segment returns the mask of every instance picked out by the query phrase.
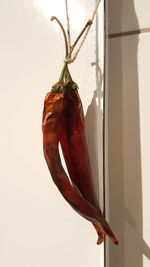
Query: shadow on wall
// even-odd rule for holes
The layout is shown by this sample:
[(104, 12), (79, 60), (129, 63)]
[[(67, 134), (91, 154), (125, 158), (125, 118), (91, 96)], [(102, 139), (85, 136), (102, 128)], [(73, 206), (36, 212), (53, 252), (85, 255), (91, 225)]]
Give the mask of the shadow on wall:
[(85, 117), (85, 121), (86, 137), (88, 146), (88, 150), (90, 151), (89, 155), (91, 164), (92, 174), (93, 181), (96, 194), (98, 199), (101, 206), (101, 210), (103, 211), (103, 169), (102, 171), (103, 163), (102, 157), (103, 149), (102, 145), (103, 139), (102, 140), (103, 127), (103, 113), (101, 105), (101, 98), (103, 97), (102, 86), (103, 78), (103, 74), (102, 74), (99, 62), (99, 42), (98, 15), (96, 17), (95, 38), (95, 62), (91, 62), (91, 67), (95, 67), (96, 85), (96, 89), (95, 89), (91, 103), (88, 107), (87, 112)]
[[(107, 242), (107, 262), (106, 267), (143, 267), (143, 254), (150, 259), (150, 249), (143, 239), (142, 196), (142, 183), (141, 162), (140, 139), (139, 97), (138, 70), (137, 56), (138, 52), (138, 34), (126, 37), (110, 39), (108, 53), (109, 60), (108, 71), (108, 180), (107, 182), (108, 186), (107, 199), (109, 210), (107, 211), (110, 224), (120, 242), (119, 246), (112, 245), (111, 242)], [(115, 11), (117, 15), (117, 25), (121, 27), (119, 30), (121, 33), (123, 5), (124, 0), (117, 0), (110, 3), (108, 2), (110, 22), (109, 29), (115, 15), (111, 9), (111, 5), (115, 5)], [(138, 29), (139, 27), (137, 18), (134, 7), (134, 0), (128, 0), (128, 13), (132, 19), (134, 29)]]

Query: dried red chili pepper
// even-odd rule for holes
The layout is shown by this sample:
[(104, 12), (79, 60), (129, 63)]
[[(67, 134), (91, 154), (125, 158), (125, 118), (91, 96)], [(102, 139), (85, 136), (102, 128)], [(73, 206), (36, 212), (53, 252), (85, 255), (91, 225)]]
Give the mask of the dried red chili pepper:
[[(81, 139), (81, 133), (84, 133), (84, 126), (77, 118), (79, 116), (81, 116), (81, 121), (82, 122), (82, 118), (83, 114), (79, 112), (79, 113), (76, 112), (74, 123), (69, 125), (63, 122), (66, 117), (68, 104), (71, 105), (67, 112), (71, 112), (74, 110), (78, 110), (79, 106), (82, 106), (78, 96), (77, 90), (75, 89), (76, 85), (68, 83), (62, 84), (59, 82), (52, 88), (52, 92), (48, 93), (45, 99), (43, 115), (42, 130), (43, 128), (43, 143), (44, 155), (49, 169), (52, 177), (56, 185), (63, 196), (72, 207), (81, 215), (88, 220), (92, 222), (96, 229), (99, 234), (99, 239), (98, 243), (101, 243), (103, 241), (102, 230), (108, 235), (115, 244), (119, 243), (118, 242), (110, 228), (108, 224), (102, 215), (95, 198), (93, 192), (90, 187), (91, 183), (88, 180), (89, 179), (88, 175), (84, 173), (83, 179), (81, 178), (83, 174), (83, 170), (87, 167), (88, 158), (84, 138)], [(59, 152), (58, 146), (60, 139), (64, 153), (66, 161), (72, 184), (70, 182), (62, 166), (60, 157)], [(67, 134), (72, 132), (76, 137), (76, 141), (73, 146), (73, 142), (68, 143), (68, 138)], [(74, 146), (77, 141), (79, 146), (74, 153), (72, 150)], [(80, 163), (81, 156), (77, 159), (81, 152), (85, 153), (84, 154), (84, 160), (83, 158)], [(70, 158), (71, 153), (73, 155), (72, 159), (74, 159), (74, 165), (70, 162), (71, 156)], [(87, 182), (84, 189), (84, 178), (88, 178)], [(76, 174), (74, 166), (79, 164), (77, 168), (77, 172)], [(70, 132), (69, 128), (73, 129)], [(80, 136), (78, 139), (78, 132)], [(82, 147), (82, 150), (79, 148)]]
[(50, 172), (54, 182), (63, 196), (76, 211), (81, 215), (90, 221), (100, 225), (100, 221), (101, 217), (99, 210), (97, 209), (87, 201), (83, 197), (82, 195), (74, 184), (72, 185), (69, 180), (62, 166), (58, 147), (61, 129), (61, 121), (63, 116), (64, 106), (63, 99), (64, 101), (64, 95), (61, 93), (55, 93), (51, 92), (46, 95), (44, 106), (42, 125), (43, 135), (43, 145), (44, 155)]
[[(56, 185), (63, 196), (74, 209), (83, 217), (92, 222), (98, 234), (98, 244), (103, 243), (105, 232), (115, 244), (119, 244), (107, 222), (103, 216), (96, 198), (91, 179), (90, 163), (89, 161), (85, 135), (84, 126), (84, 118), (81, 100), (77, 91), (77, 85), (72, 81), (67, 64), (74, 61), (84, 42), (93, 21), (100, 1), (97, 1), (92, 18), (92, 19), (88, 21), (83, 29), (73, 44), (70, 43), (70, 39), (69, 16), (67, 6), (66, 7), (68, 27), (67, 32), (67, 36), (63, 26), (57, 17), (53, 16), (50, 20), (56, 20), (62, 30), (65, 42), (66, 52), (65, 64), (59, 82), (52, 87), (52, 91), (48, 93), (45, 99), (44, 106), (42, 126), (43, 134), (43, 145), (44, 155), (52, 177)], [(70, 181), (62, 166), (58, 147), (60, 141), (64, 155), (70, 178)], [(84, 39), (73, 58), (72, 53), (76, 45), (84, 33), (85, 33)]]
[[(67, 66), (64, 74), (67, 81), (66, 87), (69, 88), (64, 96), (65, 109), (64, 107), (64, 115), (62, 119), (62, 125), (61, 130), (60, 141), (65, 160), (71, 181), (73, 182), (80, 191), (85, 199), (95, 207), (100, 210), (99, 204), (97, 199), (93, 185), (91, 172), (90, 163), (86, 141), (85, 133), (84, 118), (82, 103), (79, 96), (77, 89), (74, 89), (76, 85), (73, 81), (68, 70)], [(98, 240), (97, 244), (101, 244), (104, 239), (104, 235), (105, 231), (104, 228), (108, 230), (108, 226), (109, 227), (109, 231), (108, 235), (110, 236), (110, 231), (112, 232), (109, 226), (105, 220), (104, 222), (105, 226), (102, 224), (102, 228), (95, 224), (93, 224), (98, 234)], [(118, 242), (115, 237), (113, 233), (111, 233), (111, 238), (115, 244)]]

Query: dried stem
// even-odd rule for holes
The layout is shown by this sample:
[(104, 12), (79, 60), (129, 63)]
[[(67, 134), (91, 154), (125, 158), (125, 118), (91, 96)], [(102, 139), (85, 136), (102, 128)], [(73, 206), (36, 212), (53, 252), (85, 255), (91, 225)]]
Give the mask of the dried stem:
[(92, 23), (94, 19), (97, 12), (97, 10), (101, 0), (96, 0), (96, 4), (95, 7), (92, 18), (91, 17)]
[(56, 20), (56, 21), (59, 25), (62, 31), (64, 37), (65, 43), (66, 55), (66, 59), (68, 55), (68, 47), (67, 36), (64, 28), (62, 24), (59, 19), (55, 16), (52, 16), (51, 19), (51, 21)]
[(78, 36), (71, 48), (70, 55), (72, 53), (76, 45), (84, 33), (88, 27), (92, 25), (92, 20), (89, 20), (86, 24), (81, 32)]
[[(86, 30), (85, 36), (84, 37), (79, 47), (73, 57), (72, 58), (70, 54), (65, 62), (70, 63), (74, 62), (74, 61), (79, 53), (86, 39), (89, 32), (94, 19), (97, 12), (97, 10), (101, 0), (97, 0), (96, 3), (95, 7), (91, 20), (88, 20), (92, 23), (88, 24), (89, 25), (85, 28), (84, 26), (84, 28), (79, 35), (75, 42), (75, 45), (77, 44), (77, 43), (80, 39), (85, 30)], [(71, 54), (73, 51), (71, 48)], [(74, 49), (75, 46), (73, 48)]]
[(65, 0), (66, 10), (67, 25), (67, 30), (68, 44), (68, 48), (70, 54), (71, 48), (71, 41), (70, 26), (69, 12), (68, 7), (68, 0)]
[[(91, 19), (88, 21), (75, 41), (71, 47), (70, 29), (69, 17), (68, 6), (68, 1), (66, 0), (66, 7), (67, 25), (67, 36), (62, 24), (57, 17), (53, 16), (52, 18), (51, 16), (51, 21), (54, 20), (56, 20), (60, 27), (61, 27), (63, 34), (65, 42), (66, 52), (66, 58), (64, 62), (65, 62), (60, 76), (59, 81), (63, 81), (64, 75), (66, 68), (68, 68), (68, 64), (74, 62), (74, 61), (76, 58), (81, 49), (88, 34), (94, 19), (97, 12), (98, 7), (101, 0), (97, 0), (96, 3), (94, 11)], [(71, 57), (73, 51), (80, 39), (85, 32), (85, 35), (78, 49), (74, 55), (75, 56)], [(68, 41), (67, 39), (68, 36)]]
[(65, 63), (61, 72), (61, 74), (59, 80), (60, 81), (64, 80), (63, 79), (64, 73), (66, 68), (68, 64), (68, 63), (72, 63), (70, 62), (71, 54), (73, 51), (77, 43), (80, 39), (89, 25), (93, 24), (92, 23), (92, 22), (90, 19), (86, 24), (82, 31), (81, 32), (78, 36), (77, 38), (71, 47), (70, 53), (68, 55), (64, 61)]

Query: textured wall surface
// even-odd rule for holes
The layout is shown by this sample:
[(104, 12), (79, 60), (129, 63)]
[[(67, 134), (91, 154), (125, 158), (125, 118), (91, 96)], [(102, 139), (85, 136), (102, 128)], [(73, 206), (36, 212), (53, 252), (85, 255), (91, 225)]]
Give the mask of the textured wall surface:
[[(42, 143), (41, 123), (44, 97), (51, 87), (58, 79), (61, 70), (64, 57), (64, 48), (63, 37), (58, 27), (47, 19), (52, 15), (57, 15), (64, 21), (64, 12), (63, 1), (57, 0), (0, 0), (0, 70), (1, 74), (0, 83), (0, 113), (1, 129), (0, 136), (1, 150), (0, 159), (1, 163), (0, 180), (0, 266), (5, 267), (60, 267), (84, 267), (103, 267), (103, 247), (96, 246), (97, 236), (90, 223), (80, 217), (64, 200), (53, 183), (49, 173), (43, 156)], [(93, 28), (77, 60), (71, 67), (72, 75), (78, 84), (85, 111), (87, 136), (96, 188), (102, 204), (102, 193), (100, 189), (102, 169), (102, 160), (100, 162), (102, 137), (102, 120), (101, 101), (103, 74), (103, 1), (99, 10), (99, 19)], [(74, 38), (92, 13), (94, 0), (89, 1), (71, 0), (70, 5), (72, 32)]]

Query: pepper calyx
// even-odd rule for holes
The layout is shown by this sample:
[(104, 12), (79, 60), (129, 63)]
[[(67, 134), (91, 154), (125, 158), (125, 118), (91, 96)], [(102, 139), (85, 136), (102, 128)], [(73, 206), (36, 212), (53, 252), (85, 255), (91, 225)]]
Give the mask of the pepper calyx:
[(78, 86), (75, 82), (71, 81), (65, 83), (63, 82), (58, 81), (60, 82), (58, 82), (52, 86), (51, 92), (56, 93), (61, 93), (65, 94), (67, 92), (71, 90), (77, 89), (78, 87)]

